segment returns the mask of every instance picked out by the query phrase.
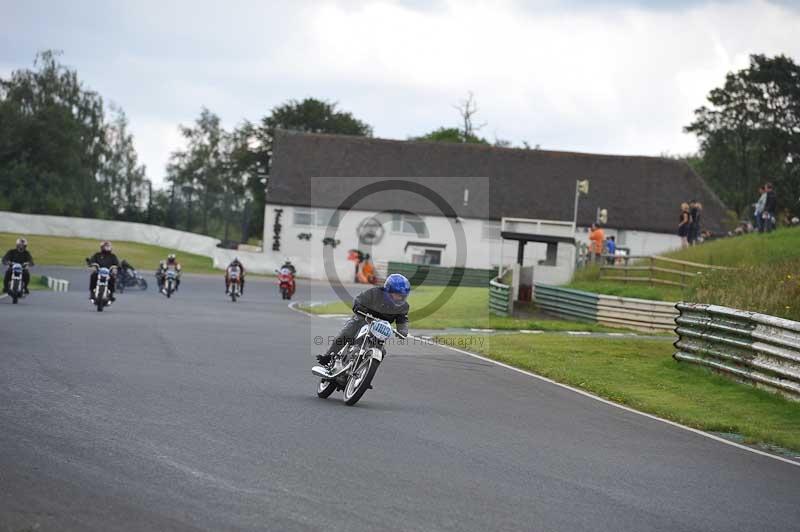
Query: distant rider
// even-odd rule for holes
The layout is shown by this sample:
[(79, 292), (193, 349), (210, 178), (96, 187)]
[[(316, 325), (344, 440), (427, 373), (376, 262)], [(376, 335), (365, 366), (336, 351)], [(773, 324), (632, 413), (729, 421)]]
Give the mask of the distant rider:
[(334, 354), (347, 343), (352, 343), (361, 327), (366, 324), (366, 319), (357, 312), (364, 312), (370, 314), (376, 318), (395, 323), (399, 333), (406, 337), (408, 333), (408, 318), (409, 306), (407, 300), (411, 287), (407, 278), (400, 274), (392, 274), (387, 277), (383, 286), (370, 288), (360, 294), (355, 298), (352, 309), (355, 314), (348, 320), (339, 335), (332, 343), (327, 352), (317, 357), (318, 362), (324, 366), (329, 365)]
[[(87, 264), (97, 264), (101, 267), (110, 268), (113, 266), (119, 268), (120, 264), (116, 255), (112, 253), (112, 244), (108, 241), (103, 241), (100, 247), (100, 251), (96, 253), (91, 257), (87, 259)], [(98, 270), (92, 272), (90, 279), (90, 294), (89, 299), (93, 301), (98, 275)], [(109, 275), (108, 286), (110, 294), (109, 301), (115, 302), (115, 275)]]
[(293, 276), (296, 274), (296, 269), (289, 258), (287, 257), (286, 257), (283, 264), (280, 269), (284, 269), (285, 268), (290, 270)]
[[(3, 289), (3, 293), (8, 293), (11, 276), (12, 272), (10, 266), (13, 263), (18, 263), (24, 265), (26, 262), (29, 266), (33, 266), (33, 260), (29, 251), (27, 251), (27, 240), (23, 237), (19, 237), (16, 241), (16, 247), (8, 250), (2, 258), (2, 264), (8, 266), (4, 276)], [(25, 294), (29, 294), (28, 286), (30, 278), (29, 271), (25, 268), (22, 273), (22, 278), (24, 287), (23, 289)]]
[(237, 268), (239, 272), (239, 276), (240, 294), (244, 295), (243, 292), (245, 281), (245, 269), (238, 257), (235, 257), (227, 267), (225, 271), (225, 291), (228, 295), (230, 291), (230, 284), (229, 273), (233, 268)]
[(295, 283), (296, 270), (295, 266), (292, 264), (290, 258), (286, 257), (282, 266), (280, 267), (279, 272), (283, 272), (284, 270), (288, 270), (291, 274), (292, 278), (290, 290), (290, 294), (294, 294), (296, 289), (296, 281)]
[(160, 262), (156, 272), (156, 277), (158, 285), (159, 291), (164, 291), (164, 284), (166, 273), (168, 269), (173, 269), (176, 271), (175, 284), (175, 291), (179, 290), (181, 270), (182, 268), (180, 264), (177, 260), (175, 254), (169, 254), (166, 261), (162, 260)]

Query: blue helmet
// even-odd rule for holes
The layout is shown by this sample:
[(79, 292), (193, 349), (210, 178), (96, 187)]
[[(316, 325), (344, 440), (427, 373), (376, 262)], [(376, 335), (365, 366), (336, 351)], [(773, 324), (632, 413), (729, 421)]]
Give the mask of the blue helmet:
[(404, 297), (400, 298), (401, 303), (411, 291), (411, 287), (410, 283), (406, 277), (400, 274), (391, 274), (386, 279), (384, 285), (384, 291), (389, 294), (399, 294)]

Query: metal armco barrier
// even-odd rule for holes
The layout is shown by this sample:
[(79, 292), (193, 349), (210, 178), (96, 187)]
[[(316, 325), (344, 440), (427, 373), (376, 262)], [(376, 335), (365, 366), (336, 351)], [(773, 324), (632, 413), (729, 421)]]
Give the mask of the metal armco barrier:
[(645, 331), (666, 331), (674, 329), (675, 319), (678, 314), (675, 308), (675, 303), (621, 297), (598, 294), (598, 301), (597, 322), (604, 325), (625, 327)]
[(706, 366), (736, 380), (775, 392), (795, 400), (800, 400), (800, 322), (713, 305), (689, 303), (679, 303), (675, 305), (681, 314), (676, 318), (678, 339), (674, 345), (678, 351), (673, 355), (676, 360)]
[(512, 313), (513, 307), (511, 287), (494, 279), (490, 281), (489, 296), (489, 312), (502, 316), (508, 316)]
[(673, 303), (612, 296), (540, 284), (536, 284), (534, 290), (534, 301), (538, 307), (548, 313), (557, 315), (563, 318), (594, 322), (613, 327), (622, 327), (645, 331), (673, 330), (675, 318), (678, 314)]

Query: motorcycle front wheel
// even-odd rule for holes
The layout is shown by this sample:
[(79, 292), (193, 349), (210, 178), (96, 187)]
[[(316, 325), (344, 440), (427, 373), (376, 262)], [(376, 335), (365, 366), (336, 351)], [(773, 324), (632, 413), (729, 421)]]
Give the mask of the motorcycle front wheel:
[(317, 394), (319, 398), (327, 398), (336, 390), (336, 386), (334, 382), (324, 380), (320, 380), (318, 388)]
[(148, 286), (147, 281), (144, 279), (139, 279), (138, 281), (138, 285), (141, 290), (147, 290)]
[(344, 394), (345, 404), (349, 406), (356, 404), (363, 395), (370, 387), (371, 382), (381, 362), (370, 357), (368, 357), (359, 364), (352, 372), (345, 387)]

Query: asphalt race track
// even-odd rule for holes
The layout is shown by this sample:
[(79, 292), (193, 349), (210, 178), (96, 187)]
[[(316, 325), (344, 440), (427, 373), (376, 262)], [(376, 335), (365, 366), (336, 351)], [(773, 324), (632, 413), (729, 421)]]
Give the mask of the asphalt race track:
[[(185, 276), (180, 292), (170, 301), (154, 291), (125, 293), (104, 313), (97, 313), (87, 300), (88, 274), (81, 270), (60, 270), (58, 276), (72, 279), (70, 293), (37, 292), (14, 307), (6, 297), (0, 304), (0, 530), (83, 531), (251, 530), (300, 531), (414, 530), (425, 531), (730, 531), (800, 530), (800, 467), (742, 450), (606, 404), (492, 364), (434, 346), (393, 346), (371, 389), (356, 407), (344, 407), (339, 392), (326, 401), (316, 398), (311, 354), (319, 351), (312, 338), (336, 333), (341, 321), (309, 317), (288, 309), (271, 280), (249, 280), (243, 300), (235, 304), (224, 297), (222, 277)], [(296, 300), (333, 299), (329, 287), (301, 282)]]

